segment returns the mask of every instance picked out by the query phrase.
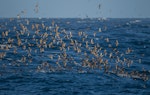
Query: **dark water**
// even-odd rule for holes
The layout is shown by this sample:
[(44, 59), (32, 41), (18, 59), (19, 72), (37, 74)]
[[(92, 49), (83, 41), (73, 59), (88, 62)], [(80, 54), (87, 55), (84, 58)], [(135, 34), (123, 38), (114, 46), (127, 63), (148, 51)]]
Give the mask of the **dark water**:
[[(0, 95), (73, 95), (127, 95), (149, 95), (150, 93), (150, 25), (150, 19), (109, 19), (105, 20), (93, 19), (45, 19), (47, 18), (39, 19), (34, 18), (26, 19), (2, 19), (1, 17), (0, 22)], [(103, 61), (99, 62), (101, 58)], [(88, 42), (88, 48), (86, 45)], [(118, 41), (118, 46), (116, 41)]]

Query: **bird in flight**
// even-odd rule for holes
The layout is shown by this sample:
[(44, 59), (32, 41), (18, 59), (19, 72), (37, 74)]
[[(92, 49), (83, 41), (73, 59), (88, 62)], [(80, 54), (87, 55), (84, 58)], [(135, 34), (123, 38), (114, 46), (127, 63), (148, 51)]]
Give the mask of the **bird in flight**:
[(38, 13), (39, 9), (39, 6), (38, 1), (35, 6), (35, 10), (34, 8), (35, 13)]
[(100, 5), (99, 3), (98, 8), (101, 9), (101, 4)]

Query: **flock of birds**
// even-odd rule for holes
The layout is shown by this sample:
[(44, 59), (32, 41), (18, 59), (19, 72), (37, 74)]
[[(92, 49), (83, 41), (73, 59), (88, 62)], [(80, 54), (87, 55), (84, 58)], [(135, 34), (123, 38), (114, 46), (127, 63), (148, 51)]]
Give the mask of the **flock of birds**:
[[(67, 71), (72, 72), (70, 71), (81, 73), (87, 73), (91, 71), (103, 72), (109, 74), (115, 74), (118, 76), (126, 77), (130, 77), (136, 79), (148, 80), (150, 78), (143, 72), (139, 72), (135, 70), (128, 71), (134, 62), (129, 56), (135, 51), (128, 47), (125, 51), (119, 51), (118, 47), (120, 43), (117, 39), (112, 41), (108, 37), (100, 36), (103, 31), (100, 27), (96, 32), (91, 32), (91, 35), (88, 35), (88, 33), (83, 31), (74, 32), (65, 30), (57, 25), (54, 20), (51, 21), (51, 25), (47, 25), (43, 22), (39, 23), (34, 22), (31, 23), (30, 19), (23, 19), (17, 18), (19, 19), (11, 19), (7, 22), (4, 22), (3, 25), (0, 25), (0, 41), (0, 76), (3, 76), (5, 72), (14, 72), (19, 72), (23, 71), (23, 68), (32, 68), (27, 71), (44, 72), (50, 72)], [(13, 26), (13, 22), (18, 23)], [(139, 59), (138, 62), (141, 63), (141, 59)], [(67, 25), (71, 23), (66, 22)], [(7, 29), (8, 26), (11, 29)], [(9, 71), (6, 71), (10, 68)], [(128, 57), (125, 56), (128, 55)]]

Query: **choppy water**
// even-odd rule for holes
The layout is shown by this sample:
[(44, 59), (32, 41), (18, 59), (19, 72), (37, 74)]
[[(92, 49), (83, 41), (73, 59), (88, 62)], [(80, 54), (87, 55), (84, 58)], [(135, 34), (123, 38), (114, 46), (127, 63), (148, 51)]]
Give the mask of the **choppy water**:
[(47, 18), (39, 19), (34, 18), (26, 19), (2, 19), (1, 17), (0, 22), (0, 95), (68, 95), (117, 95), (126, 95), (124, 94), (133, 95), (150, 95), (150, 79), (149, 81), (150, 73), (150, 19), (109, 19), (105, 20), (93, 19), (45, 19)]

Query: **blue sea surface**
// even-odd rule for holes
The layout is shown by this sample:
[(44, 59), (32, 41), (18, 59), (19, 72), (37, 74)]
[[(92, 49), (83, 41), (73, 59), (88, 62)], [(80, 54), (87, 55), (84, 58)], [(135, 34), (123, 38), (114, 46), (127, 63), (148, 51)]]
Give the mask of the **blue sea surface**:
[(92, 19), (88, 18), (84, 19), (78, 18), (0, 18), (0, 95), (150, 95), (150, 19), (146, 18), (140, 19), (120, 18), (114, 19), (109, 18), (107, 19), (100, 19), (96, 18)]

